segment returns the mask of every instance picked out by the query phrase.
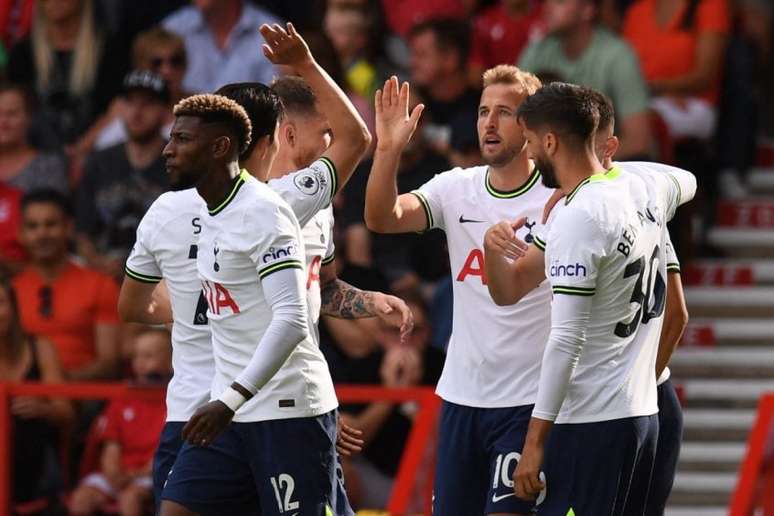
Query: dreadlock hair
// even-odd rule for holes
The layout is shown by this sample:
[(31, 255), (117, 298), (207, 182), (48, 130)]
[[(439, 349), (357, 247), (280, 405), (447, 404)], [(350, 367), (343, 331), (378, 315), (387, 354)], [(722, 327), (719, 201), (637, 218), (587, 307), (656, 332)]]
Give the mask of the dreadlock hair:
[(252, 124), (244, 108), (236, 102), (224, 96), (213, 94), (198, 94), (183, 99), (175, 105), (173, 112), (175, 117), (188, 116), (199, 118), (206, 124), (223, 124), (237, 139), (239, 144), (237, 149), (240, 156), (248, 148), (251, 141)]

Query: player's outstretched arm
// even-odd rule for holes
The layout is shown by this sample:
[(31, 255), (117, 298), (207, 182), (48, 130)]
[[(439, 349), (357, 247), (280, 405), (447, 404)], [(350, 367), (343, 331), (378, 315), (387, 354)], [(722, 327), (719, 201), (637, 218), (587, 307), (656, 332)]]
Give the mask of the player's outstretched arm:
[(309, 333), (303, 267), (285, 268), (265, 276), (261, 281), (263, 292), (272, 312), (272, 319), (256, 348), (250, 361), (243, 371), (239, 374), (230, 387), (216, 399), (199, 408), (182, 430), (182, 438), (194, 444), (207, 447), (228, 426), (236, 411), (270, 380), (282, 366), (295, 348)]
[(485, 252), (484, 265), (488, 280), (487, 285), (490, 295), (495, 303), (500, 306), (512, 305), (534, 289), (545, 279), (544, 272), (544, 253), (534, 246), (529, 246), (516, 237), (515, 231), (525, 224), (527, 218), (521, 218), (514, 222), (503, 221), (489, 228), (484, 236), (484, 248)]
[(384, 89), (376, 91), (375, 100), (377, 143), (366, 191), (365, 222), (370, 230), (381, 233), (394, 233), (422, 231), (428, 228), (429, 222), (424, 208), (420, 200), (413, 194), (398, 195), (397, 183), (396, 179), (400, 157), (416, 128), (424, 106), (420, 104), (409, 114), (409, 85), (405, 82), (400, 87), (397, 78), (393, 76), (384, 85)]
[(267, 43), (263, 47), (264, 54), (273, 64), (289, 66), (306, 81), (317, 97), (319, 109), (322, 115), (328, 119), (333, 135), (332, 144), (324, 154), (334, 165), (339, 189), (348, 181), (357, 165), (371, 143), (371, 135), (365, 123), (344, 92), (314, 59), (305, 41), (296, 31), (292, 24), (288, 22), (286, 29), (276, 24), (272, 26), (264, 25), (259, 29)]
[(688, 322), (689, 316), (686, 304), (679, 271), (668, 271), (667, 291), (664, 322), (660, 338), (656, 363), (656, 378), (660, 377), (669, 362), (674, 351), (679, 343)]
[(152, 283), (140, 281), (126, 274), (119, 293), (118, 308), (119, 315), (124, 322), (137, 323), (152, 325), (159, 325), (172, 322), (172, 316), (171, 307), (168, 303), (168, 296), (154, 296), (155, 291), (160, 288), (167, 289), (159, 283)]
[(406, 303), (398, 297), (378, 292), (361, 290), (339, 279), (336, 275), (335, 266), (331, 264), (322, 267), (320, 276), (321, 282), (321, 314), (343, 319), (352, 319), (374, 317), (378, 317), (390, 325), (400, 328), (401, 340), (405, 340), (411, 333), (414, 324), (412, 312)]

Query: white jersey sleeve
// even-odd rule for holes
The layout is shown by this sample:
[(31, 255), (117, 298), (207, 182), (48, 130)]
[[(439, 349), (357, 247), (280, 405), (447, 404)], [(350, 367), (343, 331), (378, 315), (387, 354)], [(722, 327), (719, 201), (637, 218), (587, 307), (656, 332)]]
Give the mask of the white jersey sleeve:
[(545, 245), (546, 253), (546, 276), (549, 280), (554, 294), (586, 296), (593, 296), (595, 292), (600, 260), (606, 256), (610, 247), (607, 236), (600, 228), (598, 222), (591, 218), (586, 211), (565, 207), (556, 217), (550, 227)]
[(262, 288), (272, 313), (271, 321), (264, 333), (249, 363), (235, 381), (253, 394), (263, 387), (280, 369), (294, 349), (305, 337), (308, 333), (306, 302), (303, 270), (285, 267), (280, 269), (262, 279)]
[(446, 230), (446, 222), (444, 218), (444, 212), (443, 208), (444, 200), (450, 193), (450, 187), (453, 187), (454, 181), (453, 175), (456, 170), (452, 170), (436, 175), (418, 189), (410, 192), (418, 198), (425, 212), (427, 220), (427, 230), (437, 228)]
[(551, 332), (544, 352), (537, 400), (533, 413), (534, 417), (551, 421), (556, 419), (566, 395), (571, 376), (580, 358), (585, 342), (601, 260), (607, 255), (608, 239), (591, 217), (585, 211), (568, 208), (557, 215), (551, 228), (546, 246), (546, 274), (551, 284), (554, 295), (551, 312)]
[(333, 163), (327, 157), (321, 157), (306, 168), (294, 172), (268, 182), (269, 187), (281, 196), (290, 206), (298, 219), (299, 225), (303, 227), (321, 210), (328, 206), (335, 195), (337, 188), (337, 177)]
[(126, 275), (137, 281), (148, 283), (159, 283), (162, 279), (162, 274), (161, 269), (152, 250), (154, 249), (153, 243), (153, 239), (157, 231), (156, 217), (155, 216), (156, 212), (152, 205), (141, 220), (136, 233), (136, 241), (131, 251), (126, 263), (125, 270)]
[(249, 255), (257, 270), (259, 279), (263, 280), (271, 274), (282, 270), (292, 268), (304, 270), (304, 263), (303, 248), (298, 238), (297, 226), (294, 222), (292, 213), (285, 207), (277, 205), (271, 207), (272, 211), (265, 210), (260, 214), (253, 214), (261, 218), (260, 224), (256, 221), (252, 227), (273, 227), (272, 231), (263, 233), (260, 239), (254, 242), (250, 250)]
[(666, 220), (671, 220), (677, 208), (689, 201), (695, 196), (697, 185), (695, 175), (685, 170), (665, 164), (650, 162), (624, 162), (621, 168), (625, 171), (630, 171), (647, 177), (649, 184), (654, 188), (660, 204), (666, 211)]
[(667, 272), (680, 273), (681, 271), (680, 263), (673, 246), (669, 232), (665, 230), (666, 235), (665, 236), (666, 240), (665, 241), (666, 265)]

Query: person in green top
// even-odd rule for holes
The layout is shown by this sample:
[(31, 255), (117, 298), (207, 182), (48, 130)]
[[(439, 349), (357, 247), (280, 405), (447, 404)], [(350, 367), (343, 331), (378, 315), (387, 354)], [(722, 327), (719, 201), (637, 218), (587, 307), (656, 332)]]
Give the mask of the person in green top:
[(648, 157), (652, 145), (648, 107), (649, 100), (647, 87), (634, 51), (617, 35), (597, 24), (598, 0), (545, 0), (544, 11), (546, 25), (549, 33), (547, 37), (530, 45), (522, 54), (518, 63), (519, 68), (539, 75), (546, 74), (559, 77), (564, 81), (590, 87), (600, 91), (612, 99), (618, 118), (615, 125), (621, 129), (619, 157), (629, 160)]

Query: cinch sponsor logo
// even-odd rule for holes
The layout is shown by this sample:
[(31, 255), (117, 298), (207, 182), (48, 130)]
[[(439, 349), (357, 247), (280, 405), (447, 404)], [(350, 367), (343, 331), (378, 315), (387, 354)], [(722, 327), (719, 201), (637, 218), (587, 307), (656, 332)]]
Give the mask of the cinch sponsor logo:
[(555, 264), (550, 267), (549, 273), (551, 277), (583, 277), (587, 276), (587, 271), (586, 267), (579, 263), (566, 265), (562, 264)]
[(291, 244), (286, 247), (279, 248), (277, 249), (272, 247), (262, 256), (263, 263), (265, 263), (289, 256), (293, 256), (297, 253), (297, 248), (296, 244)]

